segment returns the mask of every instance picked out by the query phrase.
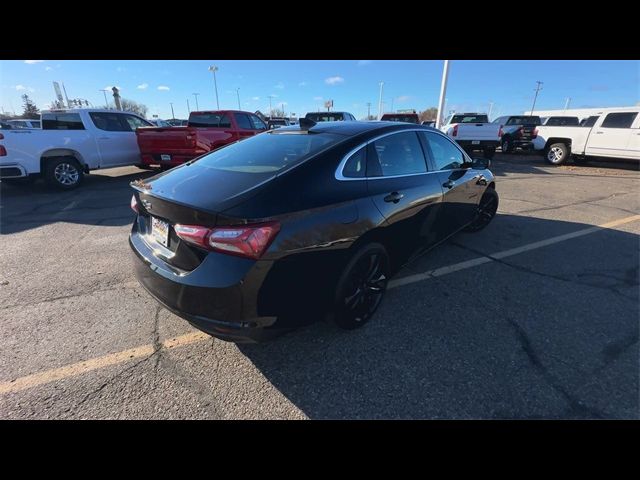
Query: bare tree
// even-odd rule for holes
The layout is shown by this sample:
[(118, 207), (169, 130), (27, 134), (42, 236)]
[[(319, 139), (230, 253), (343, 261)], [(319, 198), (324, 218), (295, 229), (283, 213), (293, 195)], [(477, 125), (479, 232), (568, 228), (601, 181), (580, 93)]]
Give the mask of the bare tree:
[(437, 107), (432, 107), (420, 112), (419, 117), (420, 122), (424, 121), (432, 121), (436, 119), (437, 115)]
[[(122, 98), (120, 100), (123, 111), (134, 113), (144, 118), (145, 118), (149, 108), (145, 105), (129, 99)], [(107, 109), (115, 109), (115, 103), (110, 103), (104, 107)]]

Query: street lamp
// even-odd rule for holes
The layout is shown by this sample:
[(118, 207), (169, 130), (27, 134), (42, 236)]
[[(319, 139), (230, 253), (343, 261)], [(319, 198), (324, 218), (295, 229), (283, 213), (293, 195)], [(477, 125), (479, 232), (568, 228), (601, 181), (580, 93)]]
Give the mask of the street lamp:
[(220, 109), (219, 102), (217, 86), (216, 73), (214, 72), (218, 71), (218, 67), (213, 65), (209, 67), (209, 71), (213, 72), (214, 82), (214, 84), (216, 96), (217, 109), (219, 110)]
[(172, 114), (172, 119), (175, 119), (175, 116), (173, 107), (173, 103), (171, 101), (170, 103)]
[(194, 96), (196, 101), (196, 110), (199, 111), (198, 100), (197, 96), (198, 98), (199, 93), (193, 93)]
[(237, 96), (238, 106), (238, 110), (241, 110), (241, 107), (239, 93), (239, 86), (236, 90)]
[(105, 108), (109, 109), (108, 104), (108, 102), (106, 94), (107, 89), (101, 89), (98, 91), (102, 91), (104, 95), (105, 103)]
[(378, 115), (377, 121), (378, 120), (380, 120), (382, 115), (382, 103), (383, 87), (384, 83), (382, 80), (379, 84), (380, 88), (379, 96)]

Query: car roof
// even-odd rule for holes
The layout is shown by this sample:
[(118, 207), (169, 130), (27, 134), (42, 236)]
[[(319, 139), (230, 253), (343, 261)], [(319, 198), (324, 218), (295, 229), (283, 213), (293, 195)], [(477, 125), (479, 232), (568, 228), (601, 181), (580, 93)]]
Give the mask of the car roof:
[[(307, 130), (313, 133), (331, 133), (348, 136), (354, 136), (363, 133), (378, 130), (382, 132), (407, 129), (422, 129), (426, 131), (439, 131), (431, 127), (424, 125), (405, 123), (381, 121), (338, 121), (334, 122), (319, 122)], [(297, 125), (278, 129), (271, 132), (273, 134), (285, 134), (292, 131), (298, 131), (303, 130)]]

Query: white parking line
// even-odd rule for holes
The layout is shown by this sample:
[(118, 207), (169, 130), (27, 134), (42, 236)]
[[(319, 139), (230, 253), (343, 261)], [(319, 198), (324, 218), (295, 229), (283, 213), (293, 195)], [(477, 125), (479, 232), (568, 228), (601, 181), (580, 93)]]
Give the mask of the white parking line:
[[(127, 362), (133, 359), (148, 357), (154, 353), (154, 348), (152, 344), (147, 344), (130, 349), (60, 367), (21, 377), (8, 382), (0, 383), (0, 394), (12, 393), (60, 380), (81, 375), (88, 372), (107, 367)], [(596, 232), (640, 220), (640, 215), (636, 215), (588, 228), (571, 233), (558, 236), (500, 252), (432, 270), (426, 272), (405, 277), (389, 282), (388, 288), (394, 288), (470, 268), (504, 258)], [(162, 344), (163, 348), (170, 349), (195, 343), (212, 338), (201, 332), (193, 332), (166, 340)]]
[(411, 275), (390, 281), (388, 285), (389, 289), (425, 280), (431, 278), (441, 276), (461, 270), (473, 267), (536, 249), (586, 235), (610, 228), (640, 220), (640, 215), (635, 215), (600, 225), (587, 228), (570, 233), (535, 242), (511, 249), (447, 266), (417, 274)]

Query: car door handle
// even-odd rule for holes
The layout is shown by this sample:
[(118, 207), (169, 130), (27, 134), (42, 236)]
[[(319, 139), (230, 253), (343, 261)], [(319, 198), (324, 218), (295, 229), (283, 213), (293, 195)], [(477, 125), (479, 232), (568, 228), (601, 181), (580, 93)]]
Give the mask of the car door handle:
[(445, 187), (449, 189), (453, 188), (453, 187), (455, 184), (456, 183), (451, 180), (449, 180), (443, 184), (443, 187)]
[(477, 178), (476, 185), (487, 185), (487, 181), (484, 175), (481, 175)]
[(597, 132), (594, 133), (596, 134), (601, 134), (605, 133), (601, 131), (597, 131)]
[(388, 195), (384, 197), (384, 201), (390, 203), (388, 202), (398, 203), (404, 196), (404, 194), (397, 192), (393, 192)]

